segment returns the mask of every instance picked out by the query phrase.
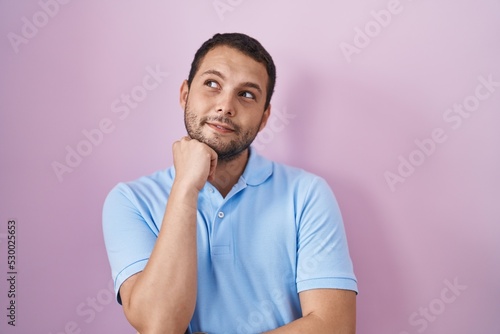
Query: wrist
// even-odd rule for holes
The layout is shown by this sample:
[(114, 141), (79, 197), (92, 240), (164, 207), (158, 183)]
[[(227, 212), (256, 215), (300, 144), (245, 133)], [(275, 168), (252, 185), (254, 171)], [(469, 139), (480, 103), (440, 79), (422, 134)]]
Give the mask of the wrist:
[(197, 201), (198, 196), (200, 191), (201, 191), (201, 188), (199, 188), (195, 185), (191, 183), (179, 180), (174, 180), (172, 187), (171, 193), (171, 197), (174, 193), (177, 197), (180, 197), (186, 199), (193, 199)]

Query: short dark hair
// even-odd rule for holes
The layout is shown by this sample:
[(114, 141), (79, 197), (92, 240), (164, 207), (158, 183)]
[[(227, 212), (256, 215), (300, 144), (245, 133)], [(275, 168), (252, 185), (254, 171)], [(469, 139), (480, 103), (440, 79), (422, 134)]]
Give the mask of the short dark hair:
[(203, 43), (196, 53), (191, 66), (188, 79), (188, 87), (190, 87), (193, 79), (197, 72), (203, 59), (208, 52), (218, 46), (227, 46), (235, 49), (250, 57), (256, 61), (263, 64), (266, 68), (268, 76), (268, 82), (266, 92), (266, 100), (264, 110), (268, 108), (274, 90), (276, 79), (276, 70), (275, 65), (271, 56), (261, 44), (255, 39), (247, 35), (240, 33), (227, 33), (221, 34), (217, 33), (210, 39)]

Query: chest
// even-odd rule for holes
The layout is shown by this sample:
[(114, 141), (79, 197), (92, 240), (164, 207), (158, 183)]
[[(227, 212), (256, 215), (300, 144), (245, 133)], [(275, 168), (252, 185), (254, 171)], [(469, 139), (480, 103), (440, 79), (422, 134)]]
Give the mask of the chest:
[(295, 271), (297, 240), (296, 217), (296, 206), (292, 198), (282, 194), (271, 196), (257, 192), (248, 191), (239, 193), (228, 199), (221, 200), (214, 197), (206, 196), (200, 199), (198, 211), (198, 258), (201, 266), (205, 265), (210, 266), (209, 272), (220, 267), (226, 270), (249, 271), (249, 274), (265, 277), (269, 274), (276, 274), (275, 270), (285, 271), (290, 274)]

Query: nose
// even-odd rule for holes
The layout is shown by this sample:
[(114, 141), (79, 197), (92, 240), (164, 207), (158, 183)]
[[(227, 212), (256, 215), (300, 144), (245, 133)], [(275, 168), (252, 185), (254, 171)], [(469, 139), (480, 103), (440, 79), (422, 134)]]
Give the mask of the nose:
[(225, 116), (229, 116), (230, 117), (235, 116), (236, 112), (234, 108), (234, 103), (233, 96), (230, 94), (220, 94), (218, 99), (217, 102), (216, 109), (217, 113), (220, 113)]

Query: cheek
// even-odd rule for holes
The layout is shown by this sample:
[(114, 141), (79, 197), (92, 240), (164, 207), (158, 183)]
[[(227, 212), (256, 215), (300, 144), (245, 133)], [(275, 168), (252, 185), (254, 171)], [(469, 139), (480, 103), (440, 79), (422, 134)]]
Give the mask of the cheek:
[(261, 130), (262, 122), (261, 124), (262, 119), (260, 116), (258, 117), (253, 117), (246, 122), (252, 130), (253, 131), (259, 131)]
[(210, 110), (213, 104), (213, 98), (211, 98), (205, 94), (200, 93), (195, 95), (194, 95), (192, 100), (190, 102), (190, 106), (199, 113), (206, 113), (206, 111)]

